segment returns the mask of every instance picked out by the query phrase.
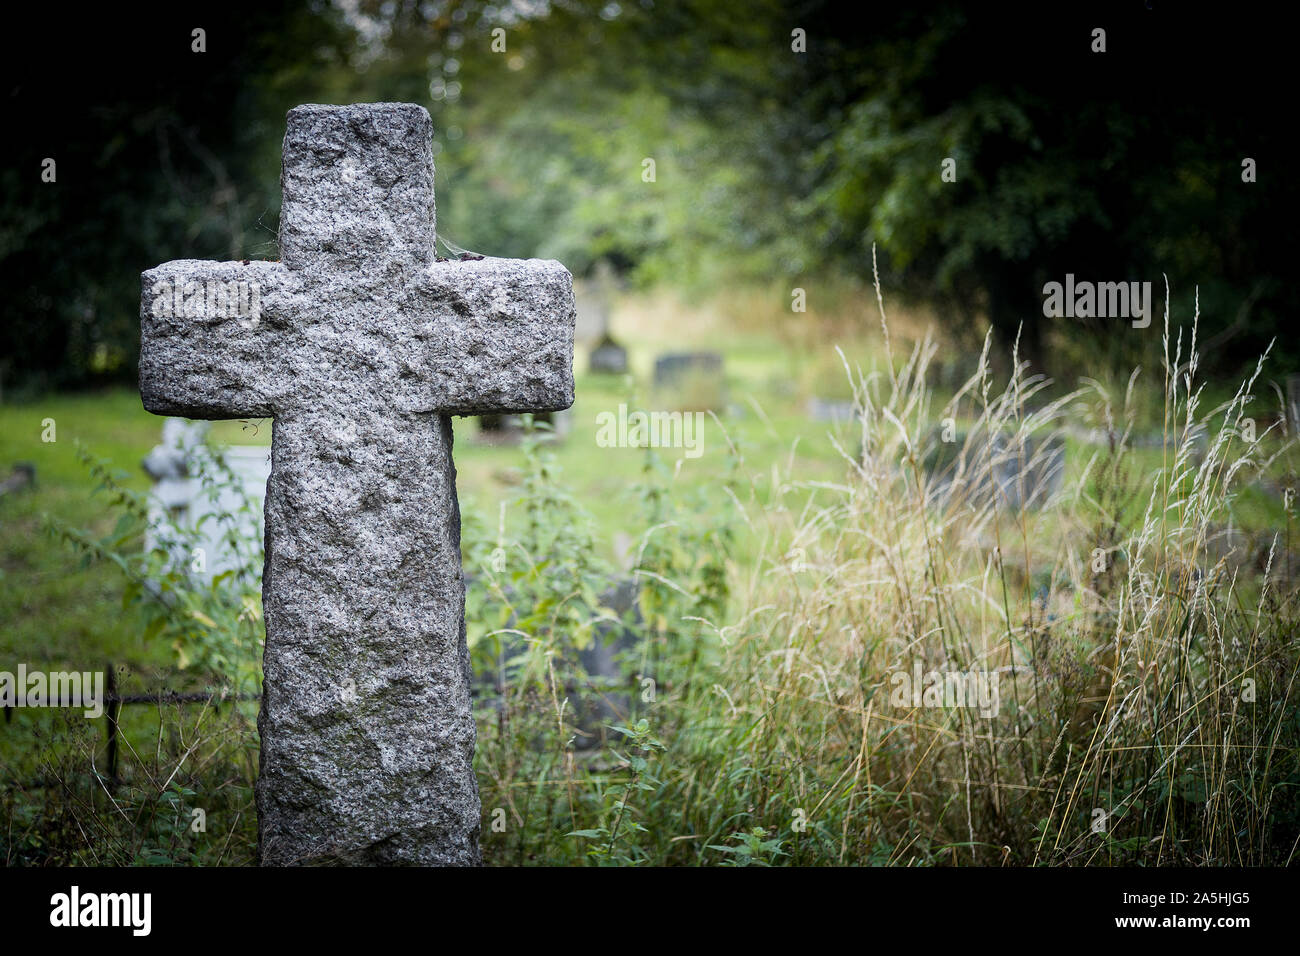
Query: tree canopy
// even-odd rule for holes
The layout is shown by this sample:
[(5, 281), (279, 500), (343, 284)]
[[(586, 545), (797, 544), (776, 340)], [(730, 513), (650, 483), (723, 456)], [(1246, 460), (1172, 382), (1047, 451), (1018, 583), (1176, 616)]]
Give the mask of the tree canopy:
[[(557, 257), (579, 275), (605, 257), (637, 281), (718, 289), (729, 283), (869, 274), (873, 244), (889, 286), (931, 304), (959, 329), (986, 319), (1005, 343), (1019, 336), (1026, 355), (1050, 360), (1052, 337), (1124, 345), (1113, 324), (1044, 318), (1042, 285), (1070, 274), (1099, 281), (1169, 281), (1176, 318), (1189, 319), (1196, 289), (1212, 359), (1229, 368), (1253, 360), (1298, 304), (1285, 275), (1285, 232), (1296, 192), (1286, 165), (1282, 39), (1252, 6), (1212, 15), (1186, 6), (1116, 3), (1061, 10), (988, 8), (946, 2), (873, 9), (868, 16), (825, 0), (721, 4), (707, 0), (567, 0), (534, 4), (362, 1), (156, 11), (122, 29), (121, 14), (102, 11), (68, 31), (54, 10), (4, 40), (6, 90), (16, 145), (4, 168), (0, 248), (0, 374), (9, 385), (68, 386), (134, 375), (139, 272), (164, 258), (274, 258), (283, 113), (296, 103), (395, 100), (423, 103), (434, 115), (440, 235), (468, 248), (499, 255)], [(1300, 349), (1283, 339), (1283, 364), (1300, 365)], [(58, 163), (55, 183), (41, 182), (46, 157)], [(193, 50), (194, 28), (205, 30), (205, 52)], [(1242, 179), (1246, 159), (1254, 161), (1256, 182)]]

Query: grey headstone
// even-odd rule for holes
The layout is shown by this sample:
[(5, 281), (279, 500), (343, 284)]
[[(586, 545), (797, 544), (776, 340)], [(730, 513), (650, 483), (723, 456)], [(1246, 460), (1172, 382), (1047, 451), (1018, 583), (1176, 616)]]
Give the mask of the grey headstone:
[(726, 386), (723, 370), (723, 356), (715, 352), (696, 352), (692, 353), (671, 353), (659, 356), (655, 361), (654, 384), (660, 395), (660, 401), (682, 410), (723, 410), (726, 406)]
[[(588, 646), (561, 658), (561, 663), (578, 663), (590, 686), (573, 688), (570, 703), (577, 732), (573, 745), (576, 751), (597, 750), (604, 745), (610, 723), (626, 719), (630, 705), (627, 657), (638, 652), (641, 643), (636, 630), (643, 622), (639, 606), (639, 589), (636, 581), (630, 578), (613, 582), (600, 596), (599, 603), (619, 618), (621, 623), (602, 620), (596, 623), (592, 640)], [(478, 700), (496, 706), (500, 703), (499, 681), (506, 668), (506, 663), (526, 650), (525, 641), (509, 632), (516, 622), (512, 615), (500, 637), (500, 651), (494, 656), (491, 668), (475, 675)], [(508, 584), (503, 588), (508, 598), (514, 599), (514, 588)], [(467, 581), (472, 586), (476, 576), (467, 575)], [(561, 666), (562, 675), (570, 671)]]
[[(478, 417), (478, 431), (475, 439), (483, 444), (494, 445), (509, 445), (518, 444), (527, 432), (526, 424), (522, 415), (514, 414), (495, 414)], [(540, 433), (544, 431), (547, 437), (558, 440), (567, 436), (571, 427), (571, 414), (567, 409), (558, 412), (540, 413), (533, 415), (534, 428)], [(536, 427), (540, 425), (550, 426), (545, 430)]]
[(673, 387), (692, 377), (721, 380), (723, 373), (723, 359), (720, 354), (713, 352), (698, 352), (696, 353), (667, 353), (656, 358), (654, 372), (654, 384), (659, 387)]
[(591, 352), (589, 360), (589, 368), (591, 372), (601, 374), (625, 374), (628, 370), (628, 355), (627, 350), (610, 336), (606, 336)]
[(604, 745), (610, 723), (626, 719), (629, 712), (629, 689), (626, 657), (637, 654), (641, 644), (635, 629), (643, 624), (639, 603), (639, 588), (634, 578), (617, 582), (600, 596), (601, 606), (612, 610), (626, 624), (603, 621), (597, 624), (592, 643), (578, 654), (582, 669), (598, 686), (603, 685), (605, 689), (585, 699), (579, 696), (575, 708), (575, 717), (583, 734), (575, 742), (576, 749), (593, 749)]
[(990, 503), (1014, 511), (1041, 508), (1059, 492), (1063, 483), (1065, 464), (1065, 445), (1062, 436), (1017, 436), (998, 433), (991, 436), (958, 434), (952, 442), (935, 441), (924, 463), (930, 478), (930, 496), (932, 501), (945, 501), (954, 494), (967, 499), (977, 507)]
[(35, 481), (36, 470), (34, 464), (27, 462), (19, 462), (14, 465), (11, 474), (0, 483), (0, 497), (31, 487)]
[(806, 407), (808, 416), (815, 421), (839, 424), (850, 422), (858, 419), (858, 410), (855, 401), (832, 400), (813, 397), (808, 399)]
[(451, 415), (555, 411), (571, 405), (574, 312), (571, 275), (556, 261), (496, 259), (436, 262), (431, 122), (424, 108), (410, 104), (298, 107), (290, 111), (284, 146), (279, 262), (170, 261), (142, 275), (140, 385), (144, 406), (153, 413), (204, 419), (274, 417), (271, 472), (266, 501), (266, 563), (263, 585), (266, 637), (257, 798), (262, 863), (477, 864), (480, 807), (472, 764), (475, 730), (471, 711)]
[(615, 340), (610, 331), (614, 297), (619, 287), (618, 277), (608, 259), (599, 259), (593, 268), (591, 277), (581, 282), (578, 292), (578, 338), (585, 342), (595, 342), (589, 357), (589, 371), (598, 374), (625, 374), (628, 369), (627, 350)]
[(609, 260), (602, 258), (595, 263), (589, 277), (575, 281), (575, 295), (576, 317), (575, 340), (585, 342), (599, 341), (609, 334), (614, 298), (619, 289), (619, 279)]

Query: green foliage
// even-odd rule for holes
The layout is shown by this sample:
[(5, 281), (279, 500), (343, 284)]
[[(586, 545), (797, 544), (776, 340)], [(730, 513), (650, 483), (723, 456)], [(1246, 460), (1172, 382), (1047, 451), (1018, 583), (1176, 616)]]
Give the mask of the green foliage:
[[(536, 432), (524, 443), (525, 474), (514, 510), (521, 516), (515, 538), (504, 519), (494, 536), (481, 518), (466, 516), (461, 540), (467, 568), (476, 575), (467, 592), (467, 632), (477, 674), (497, 674), (496, 695), (478, 701), (479, 744), (476, 758), (483, 790), (485, 855), (496, 862), (658, 863), (662, 835), (648, 833), (646, 821), (659, 811), (662, 780), (654, 765), (667, 750), (651, 729), (651, 715), (661, 712), (666, 695), (676, 700), (705, 695), (718, 650), (717, 620), (729, 606), (728, 559), (735, 516), (729, 507), (694, 496), (690, 505), (671, 494), (671, 476), (654, 451), (647, 449), (642, 481), (633, 490), (645, 529), (631, 558), (637, 606), (621, 617), (600, 603), (600, 595), (617, 580), (611, 567), (596, 560), (591, 519), (560, 485), (553, 456)], [(586, 673), (578, 653), (597, 640), (612, 641), (620, 631), (635, 647), (621, 656), (622, 678), (603, 682)], [(514, 822), (502, 832), (491, 829), (491, 817), (500, 809)], [(674, 709), (673, 730), (682, 715)]]
[[(213, 702), (108, 708), (119, 723), (116, 779), (108, 778), (102, 721), (85, 721), (54, 711), (33, 732), (32, 763), (0, 802), (0, 816), (5, 822), (0, 854), (11, 863), (73, 865), (215, 865), (252, 862), (257, 852), (253, 784), (257, 766), (256, 703), (243, 699), (260, 693), (264, 629), (259, 581), (263, 558), (260, 532), (245, 538), (238, 519), (261, 515), (217, 449), (196, 447), (189, 461), (190, 477), (199, 483), (192, 520), (182, 521), (165, 512), (151, 517), (147, 495), (124, 484), (130, 478), (77, 443), (77, 457), (94, 484), (93, 497), (103, 505), (107, 534), (73, 528), (53, 517), (47, 521), (48, 534), (80, 555), (82, 567), (103, 563), (120, 573), (122, 616), (137, 640), (167, 644), (184, 683), (216, 692)], [(237, 558), (236, 567), (213, 578), (192, 571), (191, 559), (210, 523), (221, 525), (222, 548)], [(152, 519), (157, 548), (142, 553), (141, 538)], [(218, 504), (231, 497), (237, 503), (233, 513)]]
[[(245, 7), (213, 6), (202, 17), (209, 48), (203, 54), (191, 51), (192, 12), (161, 8), (121, 29), (121, 12), (107, 7), (86, 9), (72, 31), (55, 8), (36, 10), (23, 30), (6, 31), (2, 63), (12, 141), (20, 145), (0, 174), (0, 367), (0, 375), (11, 394), (135, 379), (139, 340), (140, 273), (165, 259), (199, 258), (222, 260), (275, 256), (280, 152), (285, 111), (300, 102), (328, 102), (347, 68), (350, 37), (327, 6), (274, 3)], [(45, 158), (56, 160), (56, 181), (43, 182), (41, 176)]]
[[(1210, 528), (1230, 513), (1237, 487), (1293, 450), (1292, 444), (1243, 442), (1240, 427), (1256, 379), (1208, 414), (1191, 377), (1167, 382), (1165, 459), (1137, 454), (1120, 433), (1088, 462), (1077, 492), (1031, 512), (1004, 514), (974, 477), (960, 480), (949, 498), (932, 500), (918, 462), (932, 453), (934, 416), (925, 382), (930, 350), (922, 345), (896, 381), (853, 375), (863, 453), (847, 460), (844, 484), (801, 486), (792, 475), (738, 477), (725, 499), (739, 508), (760, 551), (743, 572), (702, 558), (732, 547), (736, 512), (683, 496), (653, 454), (637, 490), (647, 527), (636, 553), (642, 620), (635, 625), (658, 683), (654, 698), (627, 701), (628, 717), (613, 728), (636, 741), (653, 734), (652, 752), (614, 740), (594, 757), (572, 746), (589, 685), (560, 653), (532, 673), (507, 673), (500, 705), (480, 710), (478, 766), (486, 818), (501, 811), (511, 822), (500, 830), (484, 826), (484, 852), (490, 863), (797, 865), (1262, 863), (1287, 861), (1297, 833), (1291, 793), (1298, 769), (1296, 605), (1279, 557), (1254, 572), (1206, 549)], [(1133, 408), (1088, 407), (1082, 390), (1028, 413), (1043, 383), (1015, 378), (999, 393), (986, 366), (943, 412), (972, 422), (967, 431), (1025, 437), (1069, 411), (1112, 423), (1133, 421)], [(998, 714), (899, 706), (891, 700), (889, 676), (915, 655), (956, 668), (997, 668), (1004, 673)], [(1203, 429), (1213, 436), (1199, 459), (1190, 436)], [(1110, 556), (1104, 573), (1092, 565), (1096, 548)], [(1165, 358), (1170, 368), (1187, 367), (1176, 351)], [(1258, 696), (1242, 694), (1249, 673)]]
[(118, 780), (109, 780), (97, 751), (102, 745), (98, 723), (54, 711), (35, 736), (41, 753), (34, 774), (11, 780), (0, 799), (0, 856), (11, 866), (119, 866), (248, 865), (255, 861), (257, 835), (253, 788), (257, 764), (257, 742), (251, 704), (221, 709), (200, 706), (123, 708)]
[[(1195, 364), (1171, 342), (1164, 390), (1118, 402), (1097, 382), (1040, 408), (1041, 383), (1016, 376), (999, 392), (987, 366), (941, 410), (926, 385), (933, 348), (921, 344), (892, 379), (855, 370), (849, 381), (860, 414), (835, 481), (805, 481), (806, 458), (745, 464), (743, 443), (727, 437), (729, 473), (714, 484), (690, 486), (650, 448), (619, 527), (636, 533), (625, 563), (601, 558), (602, 535), (570, 489), (542, 425), (525, 441), (516, 494), (501, 518), (466, 508), (461, 541), (467, 574), (467, 632), (480, 685), (475, 701), (484, 852), (489, 863), (568, 865), (1257, 864), (1290, 862), (1299, 831), (1300, 723), (1293, 507), (1271, 512), (1259, 559), (1216, 548), (1243, 486), (1295, 484), (1294, 443), (1269, 433), (1252, 442), (1242, 434), (1257, 376), (1221, 404), (1204, 399)], [(81, 863), (247, 862), (255, 849), (251, 788), (258, 748), (249, 710), (223, 705), (221, 711), (141, 708), (118, 788), (107, 787), (94, 735), (83, 720), (65, 734), (38, 736), (45, 790), (26, 782), (0, 800), (0, 839), (6, 860)], [(1075, 421), (1111, 426), (1108, 444), (1085, 449), (1062, 497), (1035, 511), (1007, 514), (972, 482), (936, 502), (920, 463), (932, 455), (935, 420), (952, 415), (965, 433), (1023, 435)], [(160, 630), (205, 678), (221, 681), (251, 652), (240, 603), (216, 599), (173, 565), (134, 547), (143, 507), (105, 463), (89, 463), (118, 519), (97, 533), (58, 531), (73, 547), (126, 573), (128, 594), (143, 565), (171, 582), (175, 611)], [(987, 719), (959, 709), (895, 707), (889, 700), (889, 674), (916, 656), (957, 666), (1003, 668), (1002, 710)], [(632, 639), (618, 678), (603, 682), (586, 673), (580, 656), (617, 631)], [(1158, 448), (1134, 448), (1128, 430), (1146, 403), (1167, 423)], [(603, 604), (607, 585), (627, 574), (639, 583), (636, 610), (620, 617)], [(220, 839), (196, 840), (185, 817), (203, 807)], [(133, 593), (145, 627), (161, 613), (144, 586)], [(1093, 832), (1095, 810), (1105, 810), (1106, 832)], [(1110, 557), (1102, 571), (1092, 563), (1097, 548)], [(196, 608), (217, 626), (197, 629)], [(214, 487), (231, 479), (214, 464)]]
[(519, 498), (514, 502), (522, 516), (518, 538), (505, 537), (505, 505), (498, 535), (489, 535), (477, 515), (468, 515), (461, 535), (466, 573), (481, 577), (482, 585), (467, 589), (466, 618), (472, 659), (480, 673), (495, 673), (503, 655), (508, 655), (522, 636), (527, 647), (505, 660), (506, 674), (531, 682), (544, 682), (551, 656), (572, 657), (574, 652), (590, 646), (597, 623), (611, 617), (600, 609), (600, 592), (610, 579), (610, 568), (596, 556), (591, 519), (577, 500), (557, 482), (560, 467), (544, 445), (551, 427), (525, 416), (527, 435), (524, 446), (526, 467)]
[[(520, 20), (490, 4), (462, 3), (444, 25), (446, 41), (429, 53), (427, 25), (416, 11), (373, 5), (368, 12), (389, 29), (392, 59), (366, 82), (376, 97), (393, 85), (434, 90), (443, 227), (462, 244), (504, 255), (557, 255), (579, 275), (603, 255), (645, 284), (663, 281), (697, 293), (737, 276), (806, 284), (817, 276), (866, 274), (876, 246), (889, 283), (936, 305), (959, 333), (986, 316), (1007, 353), (1019, 333), (1022, 353), (1050, 360), (1049, 340), (1076, 342), (1093, 363), (1131, 366), (1133, 344), (1105, 322), (1051, 322), (1042, 316), (1042, 285), (1067, 273), (1113, 281), (1170, 279), (1176, 311), (1187, 315), (1199, 286), (1206, 336), (1224, 336), (1211, 359), (1235, 372), (1277, 336), (1296, 305), (1275, 210), (1295, 204), (1291, 178), (1241, 182), (1241, 149), (1285, 163), (1277, 83), (1261, 77), (1244, 101), (1205, 81), (1178, 41), (1220, 30), (1224, 56), (1247, 71), (1279, 69), (1248, 40), (1183, 10), (1156, 19), (1140, 11), (1113, 18), (1111, 51), (1089, 52), (1090, 20), (1066, 9), (1024, 19), (1009, 11), (973, 11), (958, 3), (887, 7), (856, 18), (827, 0), (749, 3), (743, 16), (708, 0), (619, 5), (578, 0)], [(507, 53), (491, 52), (490, 30), (506, 26)], [(807, 53), (791, 52), (791, 26), (806, 30)], [(656, 159), (657, 182), (641, 181), (642, 159)], [(955, 160), (955, 183), (940, 176), (945, 159)]]
[(612, 729), (626, 737), (625, 754), (611, 748), (610, 752), (628, 775), (622, 782), (610, 781), (602, 788), (605, 805), (602, 825), (593, 829), (573, 831), (567, 836), (595, 841), (587, 850), (587, 856), (598, 865), (634, 865), (647, 859), (645, 852), (637, 849), (635, 841), (638, 834), (648, 833), (647, 829), (638, 819), (638, 811), (632, 802), (643, 793), (650, 800), (661, 782), (650, 772), (652, 756), (666, 748), (653, 737), (648, 720), (643, 718), (631, 729), (619, 726)]
[(715, 850), (728, 856), (721, 865), (725, 867), (770, 866), (781, 857), (789, 856), (782, 848), (785, 842), (778, 838), (764, 839), (769, 835), (763, 827), (755, 827), (746, 831), (739, 831), (732, 835), (733, 845), (709, 845), (708, 849)]

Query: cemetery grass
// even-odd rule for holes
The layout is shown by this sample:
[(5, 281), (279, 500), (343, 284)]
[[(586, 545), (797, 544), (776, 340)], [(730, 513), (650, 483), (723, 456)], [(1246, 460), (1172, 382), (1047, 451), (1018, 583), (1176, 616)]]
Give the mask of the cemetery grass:
[[(531, 442), (523, 449), (476, 446), (469, 422), (456, 422), (470, 640), (478, 671), (490, 673), (513, 636), (495, 690), (477, 700), (484, 859), (491, 864), (1288, 864), (1300, 833), (1292, 519), (1271, 490), (1295, 478), (1292, 451), (1272, 432), (1251, 449), (1237, 437), (1242, 409), (1193, 408), (1214, 425), (1204, 458), (1186, 435), (1187, 390), (1146, 382), (1124, 401), (1123, 378), (1076, 394), (983, 376), (954, 406), (960, 425), (1022, 431), (1058, 419), (1149, 426), (1167, 403), (1166, 448), (1085, 445), (1068, 437), (1066, 493), (1042, 510), (1006, 515), (972, 488), (928, 504), (920, 461), (942, 410), (960, 387), (917, 334), (895, 333), (892, 363), (869, 333), (859, 332), (848, 362), (818, 344), (753, 334), (738, 348), (727, 319), (701, 327), (697, 345), (722, 344), (728, 363), (728, 406), (710, 424), (702, 457), (594, 446), (592, 417), (621, 403), (652, 409), (661, 397), (637, 389), (662, 341), (632, 329), (634, 380), (579, 376), (574, 431), (563, 443)], [(106, 779), (103, 723), (53, 711), (19, 713), (0, 728), (5, 795), (0, 826), (7, 863), (251, 863), (255, 853), (256, 704), (124, 708), (118, 782)], [(122, 469), (126, 489), (145, 488), (136, 463), (157, 440), (159, 425), (129, 389), (0, 408), (0, 462), (34, 461), (36, 487), (0, 500), (3, 659), (51, 670), (118, 665), (124, 692), (220, 686), (222, 673), (180, 666), (172, 643), (146, 639), (139, 598), (125, 601), (119, 568), (47, 535), (46, 518), (111, 539), (120, 518), (76, 456), (76, 442)], [(966, 709), (891, 706), (891, 676), (920, 661), (926, 669), (1002, 669), (1001, 711), (991, 720)], [(619, 687), (591, 680), (573, 654), (616, 625), (635, 639)], [(809, 423), (801, 402), (822, 389), (859, 401), (858, 422)], [(614, 624), (599, 591), (627, 575), (641, 581), (639, 613)], [(221, 423), (217, 440), (269, 442), (267, 423)], [(1222, 546), (1229, 523), (1250, 537), (1237, 551)], [(43, 418), (57, 419), (58, 442), (38, 442)], [(1064, 401), (1034, 420), (1046, 397)]]

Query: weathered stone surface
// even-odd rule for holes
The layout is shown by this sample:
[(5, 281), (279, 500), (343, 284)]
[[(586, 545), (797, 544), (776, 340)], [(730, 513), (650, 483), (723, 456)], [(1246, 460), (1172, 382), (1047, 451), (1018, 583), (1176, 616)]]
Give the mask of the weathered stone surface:
[[(461, 864), (478, 862), (479, 802), (471, 763), (474, 746), (450, 415), (559, 410), (571, 405), (574, 312), (571, 275), (557, 262), (531, 260), (435, 261), (431, 124), (426, 110), (411, 104), (301, 107), (290, 111), (285, 141), (280, 263), (169, 262), (143, 274), (140, 385), (144, 406), (152, 412), (199, 418), (275, 417), (271, 469), (266, 506), (266, 561), (263, 588), (267, 635), (257, 806), (263, 864), (327, 862)], [(207, 295), (207, 280), (254, 283), (255, 297)]]

